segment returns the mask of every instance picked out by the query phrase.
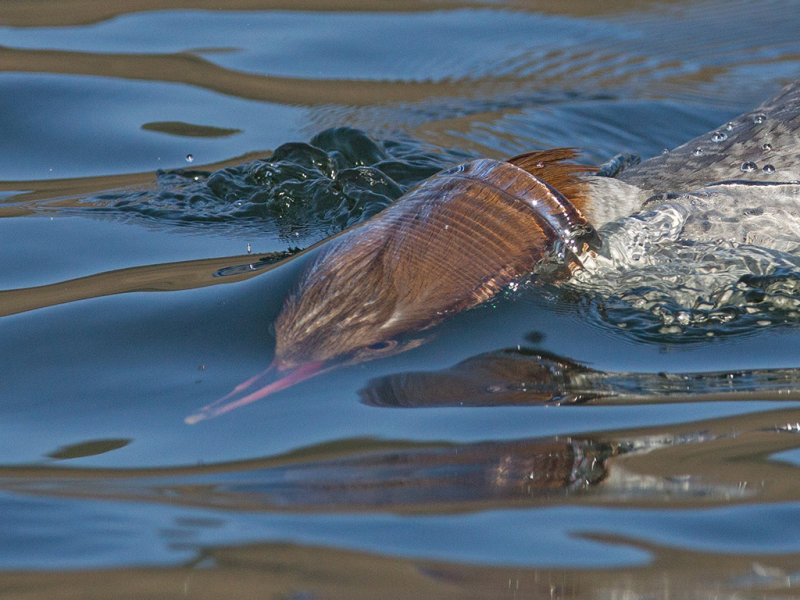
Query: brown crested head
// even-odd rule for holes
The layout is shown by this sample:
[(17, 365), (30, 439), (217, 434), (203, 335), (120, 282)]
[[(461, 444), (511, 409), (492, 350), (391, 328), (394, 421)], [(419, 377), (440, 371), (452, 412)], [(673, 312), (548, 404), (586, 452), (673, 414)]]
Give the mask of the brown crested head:
[(377, 232), (354, 230), (332, 240), (322, 251), (321, 255), (302, 276), (293, 292), (287, 297), (275, 323), (276, 342), (275, 353), (276, 366), (281, 370), (288, 370), (309, 362), (328, 362), (337, 358), (344, 362), (358, 362), (387, 355), (398, 349), (399, 343), (393, 337), (392, 316), (399, 302), (399, 293), (386, 266), (388, 262), (384, 254), (392, 251), (391, 244), (381, 243)]
[(241, 385), (228, 396), (188, 419), (189, 423), (217, 415), (280, 390), (340, 365), (357, 363), (402, 352), (424, 342), (419, 333), (453, 314), (487, 301), (515, 279), (531, 271), (557, 247), (568, 263), (578, 263), (577, 255), (597, 240), (593, 229), (580, 212), (586, 198), (581, 175), (592, 168), (568, 163), (578, 155), (572, 148), (524, 154), (505, 161), (478, 159), (447, 169), (420, 184), (375, 217), (322, 244), (287, 297), (275, 324), (276, 342), (274, 362), (262, 375), (272, 382), (236, 401), (229, 398), (256, 384), (256, 377)]
[(585, 185), (580, 176), (594, 168), (569, 162), (577, 157), (576, 149), (565, 148), (521, 154), (506, 161), (478, 160), (449, 169), (421, 184), (373, 219), (332, 240), (301, 277), (276, 320), (276, 362), (286, 370), (303, 363), (321, 361), (359, 362), (393, 354), (420, 344), (421, 340), (403, 341), (404, 334), (428, 328), (449, 315), (485, 301), (517, 277), (531, 270), (563, 232), (553, 229), (589, 227), (577, 208), (585, 203)]

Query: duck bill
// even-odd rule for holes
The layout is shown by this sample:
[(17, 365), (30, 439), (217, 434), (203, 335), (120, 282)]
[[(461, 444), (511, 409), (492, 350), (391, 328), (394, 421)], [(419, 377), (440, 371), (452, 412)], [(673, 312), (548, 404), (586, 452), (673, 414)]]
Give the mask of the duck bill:
[[(327, 370), (324, 361), (308, 363), (302, 365), (281, 376), (281, 372), (274, 361), (269, 367), (260, 373), (236, 386), (231, 392), (222, 398), (204, 407), (197, 412), (185, 418), (185, 422), (191, 425), (201, 421), (213, 418), (288, 388), (300, 382), (315, 376)], [(256, 387), (255, 391), (247, 391)]]

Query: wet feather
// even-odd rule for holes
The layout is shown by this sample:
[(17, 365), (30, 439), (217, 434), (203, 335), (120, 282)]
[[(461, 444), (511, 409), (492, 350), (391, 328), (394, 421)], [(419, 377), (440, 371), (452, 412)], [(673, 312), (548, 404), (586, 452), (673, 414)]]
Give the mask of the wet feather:
[[(289, 295), (276, 322), (276, 358), (285, 369), (307, 362), (344, 357), (365, 360), (364, 350), (407, 332), (428, 328), (450, 315), (487, 301), (516, 278), (533, 270), (556, 241), (583, 244), (594, 231), (572, 202), (582, 203), (583, 186), (579, 175), (590, 168), (563, 162), (576, 157), (573, 149), (557, 149), (552, 151), (531, 153), (506, 161), (480, 159), (451, 168), (424, 182), (373, 219), (328, 242), (320, 255), (302, 275), (294, 291)], [(568, 239), (576, 230), (583, 237), (576, 242)], [(555, 187), (568, 190), (569, 201)], [(558, 183), (556, 187), (545, 182), (545, 178)]]

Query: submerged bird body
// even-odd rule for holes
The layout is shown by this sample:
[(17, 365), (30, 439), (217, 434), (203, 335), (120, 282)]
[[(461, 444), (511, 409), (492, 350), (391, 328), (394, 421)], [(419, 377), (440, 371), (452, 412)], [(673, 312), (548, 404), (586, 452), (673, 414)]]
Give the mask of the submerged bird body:
[[(736, 210), (747, 216), (762, 198), (779, 195), (774, 220), (779, 224), (786, 214), (796, 214), (800, 231), (800, 183), (800, 164), (796, 159), (800, 143), (800, 83), (795, 83), (750, 113), (738, 117), (719, 130), (697, 138), (671, 152), (626, 170), (619, 178), (586, 176), (588, 168), (566, 162), (575, 157), (574, 150), (562, 149), (527, 154), (504, 161), (479, 159), (448, 169), (423, 182), (378, 215), (322, 244), (288, 296), (275, 323), (276, 340), (275, 357), (267, 371), (238, 386), (232, 393), (186, 420), (191, 423), (221, 414), (340, 365), (355, 363), (400, 352), (422, 343), (408, 335), (436, 325), (448, 315), (479, 305), (552, 255), (566, 274), (585, 261), (591, 270), (606, 259), (608, 275), (616, 278), (622, 260), (627, 266), (642, 259), (643, 253), (621, 247), (635, 238), (621, 233), (639, 227), (650, 245), (665, 239), (691, 244), (726, 238), (728, 229), (742, 226)], [(776, 235), (747, 232), (741, 234), (743, 244), (760, 238), (768, 247)], [(608, 238), (601, 249), (594, 227), (609, 224), (599, 231)], [(647, 231), (650, 221), (667, 231)], [(265, 377), (269, 383), (248, 394)], [(658, 212), (673, 220), (665, 225)]]
[[(583, 187), (579, 175), (588, 168), (564, 162), (576, 154), (569, 148), (520, 155), (507, 161), (477, 159), (446, 170), (420, 184), (378, 215), (324, 243), (291, 290), (275, 322), (275, 358), (267, 371), (237, 387), (232, 393), (187, 419), (191, 423), (229, 411), (342, 364), (356, 363), (400, 352), (421, 344), (421, 339), (407, 339), (407, 335), (432, 327), (450, 315), (487, 301), (515, 279), (531, 271), (552, 253), (566, 272), (578, 262), (577, 256), (598, 243), (594, 229), (577, 207), (583, 204)], [(254, 386), (263, 376), (272, 382), (236, 401), (231, 398)]]
[[(570, 254), (569, 262), (595, 239), (593, 229), (574, 205), (554, 187), (512, 162), (479, 159), (448, 169), (414, 189), (376, 217), (330, 241), (301, 276), (276, 321), (276, 367), (286, 370), (308, 362), (337, 360), (360, 361), (399, 350), (401, 334), (426, 329), (450, 315), (475, 306), (492, 297), (514, 279), (530, 271), (558, 245)], [(559, 162), (574, 153), (562, 150), (512, 159), (525, 166), (561, 179), (568, 190), (578, 191), (571, 177), (581, 168)]]

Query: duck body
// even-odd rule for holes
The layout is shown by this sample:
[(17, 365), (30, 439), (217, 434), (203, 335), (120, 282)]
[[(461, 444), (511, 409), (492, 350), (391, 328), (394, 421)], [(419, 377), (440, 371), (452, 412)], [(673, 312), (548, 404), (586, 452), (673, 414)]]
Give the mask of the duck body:
[[(237, 387), (234, 392), (186, 420), (192, 422), (218, 415), (343, 364), (352, 364), (400, 352), (423, 343), (417, 334), (435, 325), (448, 316), (485, 302), (514, 280), (546, 261), (560, 265), (553, 276), (575, 280), (578, 284), (613, 294), (607, 283), (624, 282), (624, 272), (675, 260), (675, 253), (657, 251), (676, 242), (684, 247), (717, 243), (721, 238), (738, 245), (759, 242), (763, 248), (792, 245), (800, 238), (800, 169), (795, 152), (800, 146), (800, 84), (795, 83), (753, 111), (673, 150), (624, 171), (618, 178), (586, 176), (587, 168), (569, 163), (576, 153), (568, 149), (531, 153), (503, 161), (479, 159), (447, 169), (420, 184), (375, 217), (323, 243), (286, 298), (275, 323), (276, 341), (274, 361), (263, 374)], [(270, 382), (250, 393), (242, 394), (265, 379)], [(786, 223), (796, 223), (797, 231), (786, 232)], [(656, 269), (653, 277), (662, 278), (663, 272)]]
[[(628, 328), (628, 334), (652, 340), (689, 341), (748, 330), (754, 326), (790, 320), (800, 306), (795, 290), (800, 272), (800, 106), (800, 82), (795, 82), (761, 105), (676, 148), (623, 171), (618, 178), (587, 177), (589, 202), (584, 210), (604, 242), (600, 250), (582, 258), (583, 267), (565, 286), (627, 307), (622, 313), (604, 309), (608, 323)], [(633, 320), (639, 329), (628, 327)]]

